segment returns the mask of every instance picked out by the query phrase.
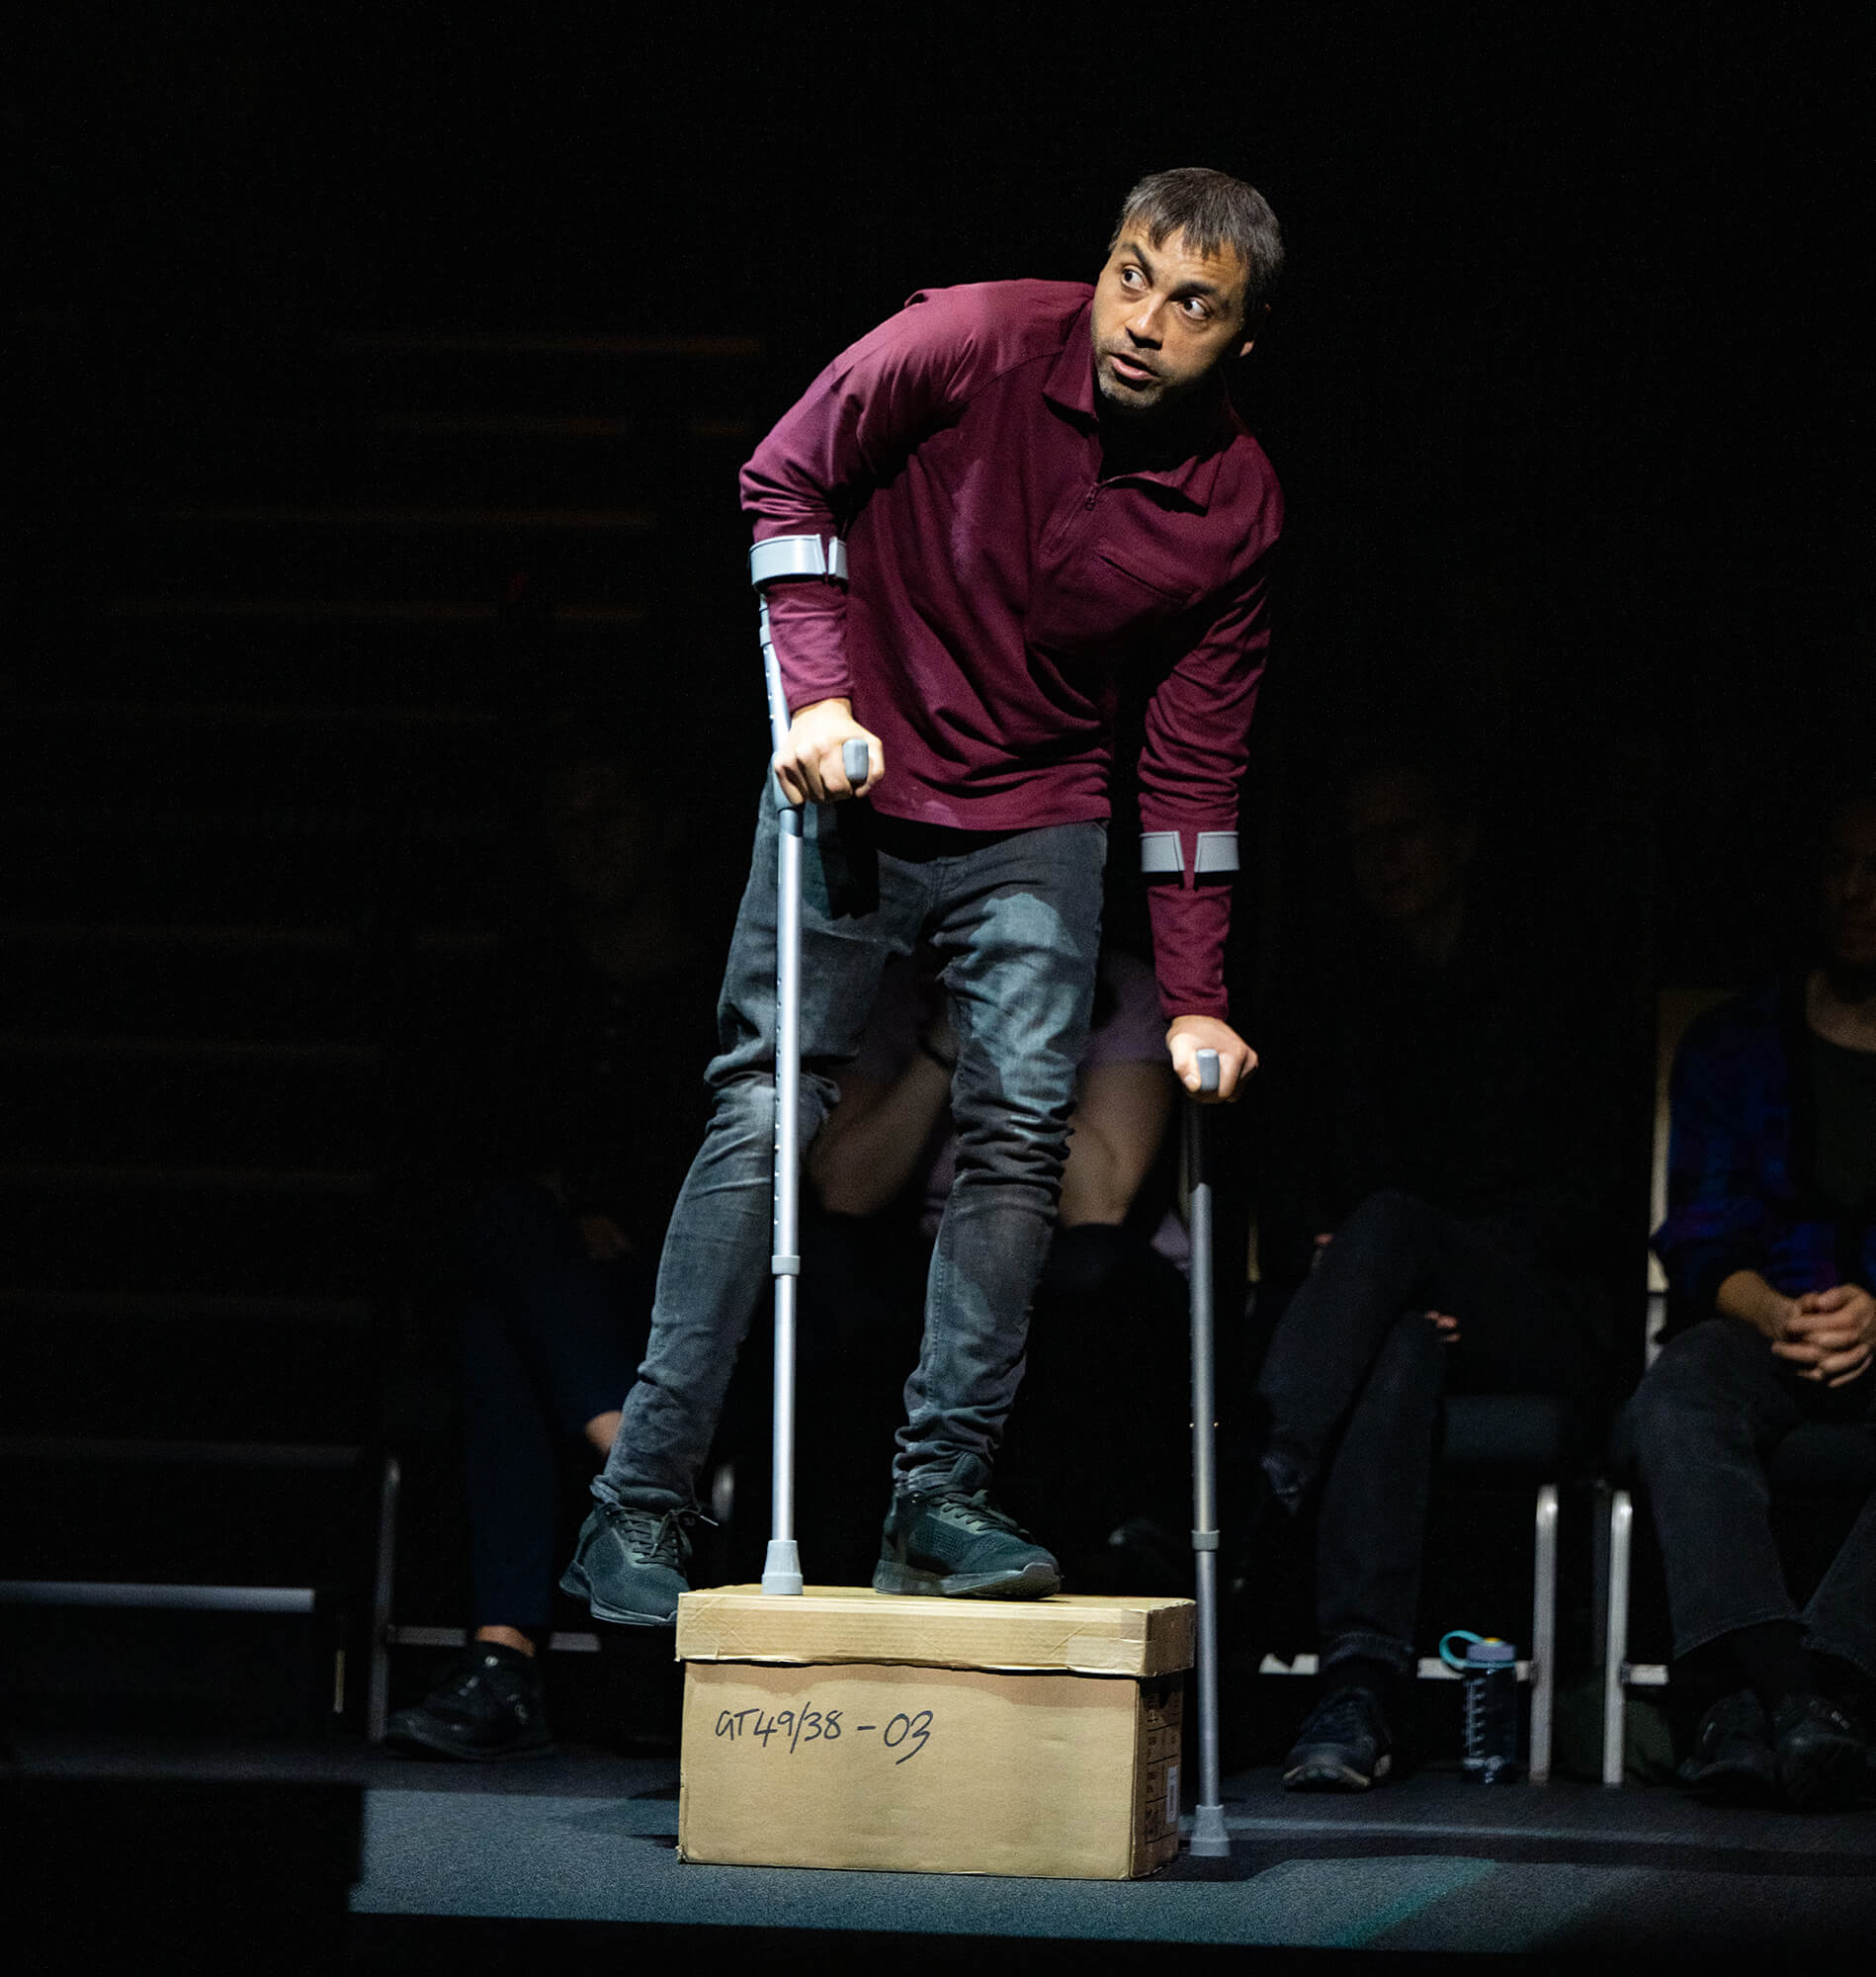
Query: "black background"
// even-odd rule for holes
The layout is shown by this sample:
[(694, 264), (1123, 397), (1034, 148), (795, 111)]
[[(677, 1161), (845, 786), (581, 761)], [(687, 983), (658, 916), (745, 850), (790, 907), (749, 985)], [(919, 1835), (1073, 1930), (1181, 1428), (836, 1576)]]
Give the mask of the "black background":
[[(16, 417), (4, 560), (17, 641), (0, 666), (48, 698), (112, 513), (158, 494), (188, 433), (293, 397), (293, 355), (334, 332), (462, 327), (760, 337), (772, 418), (834, 351), (923, 286), (1016, 276), (1091, 279), (1125, 190), (1148, 170), (1210, 163), (1256, 182), (1285, 223), (1290, 273), (1238, 392), (1290, 501), (1274, 655), (1256, 734), (1236, 982), (1268, 1008), (1334, 926), (1325, 793), (1351, 734), (1434, 731), (1488, 796), (1503, 863), (1539, 911), (1567, 914), (1632, 1031), (1637, 1158), (1645, 1162), (1655, 986), (1742, 984), (1787, 953), (1803, 919), (1802, 856), (1811, 802), (1842, 767), (1876, 760), (1876, 492), (1870, 470), (1871, 32), (1809, 8), (1723, 26), (1719, 9), (1352, 6), (680, 9), (243, 5), (43, 9), (15, 28), (0, 64)], [(718, 656), (626, 654), (650, 734), (685, 731), (700, 679), (745, 759), (729, 778), (739, 841), (763, 741), (732, 475), (696, 495), (697, 572), (720, 570), (741, 643)], [(68, 1247), (83, 1260), (100, 1229), (143, 1270), (141, 1225), (95, 1217)], [(715, 638), (724, 602), (678, 588), (659, 624), (681, 642), (687, 603)], [(653, 403), (684, 387), (652, 357), (616, 387)]]
[[(13, 258), (30, 314), (110, 327), (59, 388), (154, 427), (252, 364), (286, 326), (483, 325), (761, 334), (778, 411), (829, 354), (920, 286), (1015, 275), (1091, 277), (1120, 196), (1144, 170), (1205, 161), (1260, 185), (1287, 226), (1291, 273), (1239, 393), (1290, 496), (1280, 641), (1259, 740), (1262, 815), (1310, 794), (1344, 731), (1425, 723), (1457, 742), (1529, 841), (1541, 883), (1576, 877), (1658, 979), (1743, 980), (1789, 937), (1791, 860), (1818, 781), (1867, 745), (1872, 703), (1868, 311), (1871, 36), (1809, 11), (1724, 28), (1710, 10), (1299, 7), (1033, 10), (811, 8), (737, 17), (725, 10), (333, 8), (48, 10), (23, 32), (5, 95), (18, 188)], [(728, 484), (707, 526), (734, 527)], [(631, 388), (663, 389), (655, 362)]]

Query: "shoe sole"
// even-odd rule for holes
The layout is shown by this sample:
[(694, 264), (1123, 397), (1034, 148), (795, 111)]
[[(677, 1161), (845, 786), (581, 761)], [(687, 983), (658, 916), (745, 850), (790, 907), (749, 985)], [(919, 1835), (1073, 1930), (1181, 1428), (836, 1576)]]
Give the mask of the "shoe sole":
[(881, 1594), (1024, 1599), (1042, 1598), (1060, 1591), (1062, 1583), (1060, 1573), (1035, 1563), (1016, 1573), (937, 1575), (905, 1565), (882, 1561), (873, 1575), (872, 1589)]
[(1377, 1759), (1373, 1772), (1366, 1775), (1353, 1765), (1324, 1756), (1310, 1757), (1283, 1773), (1282, 1783), (1285, 1790), (1306, 1791), (1364, 1791), (1387, 1778), (1391, 1769), (1391, 1757), (1385, 1754)]
[(584, 1574), (570, 1566), (558, 1582), (560, 1590), (571, 1597), (586, 1604), (593, 1618), (610, 1624), (653, 1628), (675, 1627), (676, 1611), (665, 1614), (649, 1614), (615, 1608), (600, 1602), (593, 1594)]

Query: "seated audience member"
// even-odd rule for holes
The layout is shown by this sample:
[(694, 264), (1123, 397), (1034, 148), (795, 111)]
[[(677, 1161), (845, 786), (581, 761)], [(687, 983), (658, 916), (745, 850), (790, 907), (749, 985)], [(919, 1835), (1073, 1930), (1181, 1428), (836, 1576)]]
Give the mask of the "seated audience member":
[(1294, 1193), (1288, 1217), (1311, 1255), (1272, 1332), (1257, 1389), (1268, 1412), (1257, 1505), (1316, 1504), (1316, 1629), (1323, 1691), (1283, 1765), (1288, 1789), (1362, 1790), (1389, 1774), (1403, 1682), (1412, 1677), (1424, 1530), (1445, 1391), (1584, 1395), (1600, 1362), (1593, 1258), (1609, 1223), (1608, 1147), (1599, 1141), (1583, 1002), (1569, 991), (1554, 928), (1524, 930), (1487, 892), (1476, 817), (1430, 767), (1391, 760), (1354, 775), (1343, 796), (1346, 847), (1365, 922), (1340, 949), (1341, 982), (1312, 1005), (1296, 1144), (1274, 1155)]
[(601, 750), (575, 753), (547, 771), (541, 818), (543, 839), (525, 877), (522, 920), (507, 945), (502, 999), (470, 1108), (480, 1125), (456, 1158), (475, 1178), (462, 1232), (461, 1409), (474, 1622), (468, 1650), (424, 1701), (393, 1716), (388, 1741), (414, 1754), (463, 1759), (511, 1758), (551, 1748), (537, 1653), (547, 1640), (565, 1532), (559, 1528), (562, 1472), (568, 1462), (603, 1463), (646, 1338), (655, 1257), (705, 1109), (694, 1050), (668, 1047), (675, 1024), (708, 1029), (715, 986), (691, 940), (655, 817), (625, 760)]
[(1823, 955), (1817, 967), (1725, 1003), (1691, 1024), (1672, 1068), (1667, 1217), (1654, 1239), (1674, 1306), (1694, 1321), (1671, 1336), (1631, 1401), (1626, 1421), (1664, 1560), (1677, 1676), (1711, 1697), (1681, 1775), (1704, 1793), (1812, 1807), (1847, 1804), (1862, 1783), (1871, 1683), (1876, 1683), (1876, 1499), (1869, 1500), (1801, 1615), (1790, 1597), (1770, 1524), (1765, 1462), (1779, 1440), (1808, 1420), (1876, 1427), (1876, 782), (1866, 782), (1833, 807), (1819, 874)]
[[(1177, 1088), (1165, 1063), (1164, 1023), (1151, 967), (1111, 947), (1101, 954), (1090, 1039), (1080, 1067), (1060, 1213), (1031, 1322), (1026, 1377), (999, 1460), (1010, 1502), (1049, 1526), (1066, 1570), (1079, 1588), (1130, 1570), (1109, 1533), (1157, 1504), (1138, 1481), (1164, 1472), (1172, 1522), (1182, 1533), (1187, 1381), (1182, 1229), (1169, 1210), (1170, 1187), (1153, 1188)], [(865, 1579), (878, 1548), (877, 1520), (867, 1511), (872, 1472), (851, 1473), (880, 1438), (854, 1426), (856, 1409), (885, 1427), (898, 1415), (899, 1390), (919, 1351), (923, 1280), (959, 1152), (948, 1113), (954, 1050), (945, 998), (926, 964), (889, 963), (858, 1059), (839, 1075), (840, 1101), (807, 1159), (820, 1212), (804, 1234), (802, 1348), (804, 1432), (801, 1523), (811, 1570)], [(1126, 1436), (1129, 1461), (1114, 1462), (1115, 1439)]]

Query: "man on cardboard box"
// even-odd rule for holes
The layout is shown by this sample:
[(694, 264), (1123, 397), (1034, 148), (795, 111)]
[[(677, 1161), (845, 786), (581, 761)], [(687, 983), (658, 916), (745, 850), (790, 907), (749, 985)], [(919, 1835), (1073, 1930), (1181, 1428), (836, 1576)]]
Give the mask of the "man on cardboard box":
[[(1200, 1049), (1220, 1054), (1219, 1100), (1232, 1099), (1256, 1058), (1229, 1022), (1223, 976), (1240, 777), (1268, 638), (1268, 574), (1283, 508), (1273, 471), (1227, 396), (1225, 368), (1250, 349), (1283, 258), (1278, 224), (1259, 193), (1223, 173), (1191, 167), (1147, 177), (1129, 195), (1096, 285), (1021, 280), (926, 292), (833, 362), (757, 449), (740, 483), (793, 723), (772, 766), (791, 798), (807, 801), (801, 1112), (805, 1145), (835, 1098), (833, 1072), (856, 1053), (885, 961), (926, 939), (941, 955), (957, 1044), (951, 1095), (961, 1153), (930, 1267), (922, 1356), (907, 1385), (876, 1590), (1035, 1598), (1059, 1590), (1057, 1560), (987, 1500), (992, 1459), (1022, 1369), (1029, 1303), (1051, 1233), (1096, 968), (1118, 668), (1151, 669), (1140, 781), (1146, 866), (1167, 878), (1152, 894), (1157, 978), (1173, 1070), (1196, 1092)], [(647, 1353), (562, 1587), (611, 1623), (669, 1624), (685, 1587), (695, 1491), (735, 1356), (770, 1271), (777, 819), (765, 790), (749, 879), (725, 975), (712, 1121), (668, 1226)], [(864, 740), (869, 772), (856, 786), (843, 771), (842, 743)]]

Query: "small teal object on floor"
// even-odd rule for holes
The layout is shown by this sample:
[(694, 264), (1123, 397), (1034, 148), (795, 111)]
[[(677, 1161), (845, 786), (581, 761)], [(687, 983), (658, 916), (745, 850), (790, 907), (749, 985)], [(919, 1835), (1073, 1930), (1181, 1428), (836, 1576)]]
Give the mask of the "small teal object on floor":
[[(1519, 1761), (1519, 1714), (1516, 1652), (1513, 1644), (1459, 1629), (1448, 1632), (1439, 1642), (1439, 1657), (1460, 1674), (1464, 1684), (1463, 1773), (1468, 1781), (1490, 1784), (1517, 1782), (1524, 1776)], [(1463, 1658), (1451, 1653), (1448, 1644), (1456, 1640), (1468, 1643)]]

